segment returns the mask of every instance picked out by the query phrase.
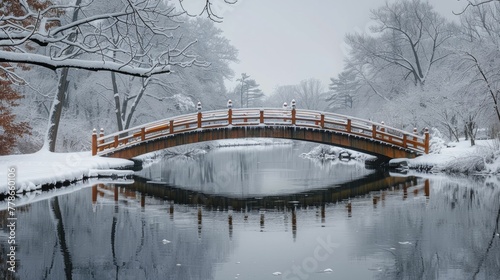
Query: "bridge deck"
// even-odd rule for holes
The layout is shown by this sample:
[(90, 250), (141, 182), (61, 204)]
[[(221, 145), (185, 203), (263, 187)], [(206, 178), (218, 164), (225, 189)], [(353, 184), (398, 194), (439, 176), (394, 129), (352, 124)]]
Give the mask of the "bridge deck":
[[(422, 136), (370, 121), (333, 113), (296, 109), (229, 109), (194, 113), (153, 122), (105, 136), (102, 130), (99, 137), (94, 130), (92, 137), (92, 155), (117, 156), (120, 151), (134, 149), (135, 146), (140, 150), (121, 155), (126, 157), (139, 155), (143, 149), (138, 148), (154, 141), (159, 141), (188, 133), (200, 134), (223, 129), (228, 130), (254, 127), (262, 132), (239, 136), (234, 133), (219, 134), (212, 139), (247, 137), (271, 137), (286, 138), (318, 142), (328, 144), (337, 144), (349, 148), (350, 144), (342, 139), (342, 143), (334, 141), (319, 139), (318, 135), (340, 135), (359, 139), (368, 143), (375, 142), (397, 150), (403, 150), (407, 153), (417, 155), (428, 153), (429, 149), (429, 136), (428, 131)], [(281, 134), (274, 137), (272, 133), (262, 133), (268, 128), (292, 128), (304, 132), (300, 137), (292, 136), (296, 133)], [(194, 139), (174, 141), (170, 141), (169, 146), (161, 145), (156, 149), (208, 140), (212, 140), (211, 137), (198, 138)], [(392, 154), (386, 154), (367, 148), (368, 153), (381, 155), (389, 158), (393, 158)], [(353, 149), (363, 151), (362, 145)], [(150, 149), (143, 152), (152, 152)]]

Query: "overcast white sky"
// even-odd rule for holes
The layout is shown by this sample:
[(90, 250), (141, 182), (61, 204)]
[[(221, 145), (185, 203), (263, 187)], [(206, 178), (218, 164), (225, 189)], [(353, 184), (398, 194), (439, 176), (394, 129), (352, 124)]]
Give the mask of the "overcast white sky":
[[(346, 33), (365, 30), (370, 23), (370, 9), (374, 9), (385, 4), (386, 0), (249, 0), (239, 0), (236, 5), (223, 5), (215, 2), (214, 7), (224, 17), (223, 22), (216, 25), (224, 31), (225, 35), (239, 51), (239, 63), (232, 66), (236, 73), (235, 80), (243, 72), (254, 78), (266, 94), (271, 94), (277, 85), (296, 84), (305, 79), (312, 78), (319, 78), (327, 88), (331, 78), (342, 70), (345, 50), (344, 43), (344, 37)], [(438, 12), (449, 17), (454, 17), (451, 11), (459, 11), (465, 0), (430, 0)], [(229, 83), (228, 87), (233, 87), (235, 83)]]

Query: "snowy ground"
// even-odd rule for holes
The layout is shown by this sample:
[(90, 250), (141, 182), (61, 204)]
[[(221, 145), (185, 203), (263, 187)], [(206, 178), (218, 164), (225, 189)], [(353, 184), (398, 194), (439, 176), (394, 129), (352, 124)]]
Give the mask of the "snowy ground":
[(477, 140), (475, 146), (471, 146), (469, 141), (463, 140), (459, 142), (452, 142), (436, 150), (432, 153), (408, 160), (406, 159), (399, 159), (391, 160), (391, 163), (407, 162), (409, 168), (422, 168), (438, 172), (462, 173), (469, 174), (479, 173), (496, 174), (500, 173), (500, 145), (498, 140)]
[[(0, 156), (0, 194), (6, 194), (8, 190), (8, 176), (15, 176), (16, 185), (16, 192), (20, 193), (39, 189), (46, 184), (54, 184), (58, 182), (70, 181), (71, 182), (81, 180), (87, 177), (96, 177), (99, 175), (120, 175), (131, 174), (131, 171), (127, 171), (109, 170), (129, 166), (133, 166), (133, 162), (128, 160), (120, 159), (97, 157), (92, 157), (90, 152), (66, 153), (54, 153), (43, 151), (32, 154)], [(9, 172), (10, 168), (15, 168), (15, 172)]]

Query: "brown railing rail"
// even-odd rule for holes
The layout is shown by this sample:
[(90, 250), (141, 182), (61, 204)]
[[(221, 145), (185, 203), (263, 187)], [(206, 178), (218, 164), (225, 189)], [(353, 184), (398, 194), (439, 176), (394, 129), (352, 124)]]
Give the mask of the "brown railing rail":
[(228, 109), (202, 112), (200, 104), (198, 113), (188, 114), (153, 122), (104, 136), (102, 128), (99, 136), (95, 130), (92, 136), (92, 155), (105, 155), (132, 145), (158, 138), (202, 129), (227, 128), (237, 126), (292, 126), (316, 129), (351, 135), (385, 143), (400, 148), (406, 149), (418, 154), (427, 154), (429, 150), (429, 133), (427, 128), (423, 136), (418, 135), (416, 129), (413, 133), (397, 129), (384, 124), (333, 113), (290, 108), (278, 109), (274, 108), (254, 109), (247, 108), (235, 109)]

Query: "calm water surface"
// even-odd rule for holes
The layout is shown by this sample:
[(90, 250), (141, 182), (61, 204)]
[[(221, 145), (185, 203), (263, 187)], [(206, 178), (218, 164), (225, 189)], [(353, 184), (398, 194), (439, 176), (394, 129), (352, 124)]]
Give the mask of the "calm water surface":
[(225, 148), (216, 149), (193, 159), (181, 158), (166, 158), (138, 173), (134, 183), (97, 184), (65, 194), (57, 189), (52, 197), (17, 207), (17, 273), (12, 275), (5, 272), (8, 249), (7, 211), (0, 211), (0, 259), (1, 279), (146, 279), (472, 279), (500, 279), (500, 249), (499, 245), (500, 187), (496, 178), (476, 180), (466, 178), (436, 177), (424, 178), (393, 176), (369, 170), (353, 162), (323, 162), (300, 158), (299, 154), (310, 149), (308, 144), (277, 146)]

